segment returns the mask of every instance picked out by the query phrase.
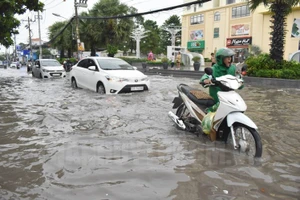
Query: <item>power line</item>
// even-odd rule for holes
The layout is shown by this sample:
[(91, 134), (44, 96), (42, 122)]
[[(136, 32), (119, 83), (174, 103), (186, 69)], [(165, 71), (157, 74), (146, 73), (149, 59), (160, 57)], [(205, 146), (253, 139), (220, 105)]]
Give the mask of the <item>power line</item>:
[[(128, 15), (121, 16), (117, 16), (99, 17), (79, 16), (77, 17), (80, 19), (115, 19), (120, 18), (118, 19), (127, 18), (135, 17), (139, 16), (146, 15), (159, 12), (172, 10), (175, 9), (183, 7), (188, 6), (195, 4), (208, 2), (212, 0), (197, 0), (199, 1), (195, 1), (187, 3), (186, 3), (179, 5), (165, 8), (151, 11), (141, 13), (137, 13)], [(72, 22), (75, 18), (75, 17), (76, 16), (72, 17), (66, 25), (52, 38), (50, 40), (48, 43), (50, 43), (56, 39), (59, 35), (63, 33), (63, 32)]]

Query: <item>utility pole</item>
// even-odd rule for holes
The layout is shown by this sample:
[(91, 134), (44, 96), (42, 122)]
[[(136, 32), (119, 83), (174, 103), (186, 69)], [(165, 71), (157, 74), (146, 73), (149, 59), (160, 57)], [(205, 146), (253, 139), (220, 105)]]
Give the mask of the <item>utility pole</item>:
[(28, 23), (29, 37), (30, 53), (30, 58), (32, 61), (32, 47), (31, 34), (30, 24), (30, 20), (28, 16)]
[(136, 40), (136, 57), (139, 58), (140, 58), (140, 41), (143, 37), (144, 38), (148, 36), (146, 35), (145, 34), (150, 31), (143, 30), (145, 29), (144, 28), (140, 26), (138, 28), (134, 29), (131, 36), (130, 37)]
[(86, 8), (87, 6), (87, 0), (79, 0), (78, 4), (76, 0), (74, 0), (75, 11), (76, 23), (76, 33), (77, 49), (77, 57), (79, 61), (80, 58), (79, 53), (80, 55), (80, 48), (81, 44), (79, 34), (79, 22), (78, 11), (78, 7), (82, 7)]
[(14, 61), (18, 61), (16, 60), (17, 56), (17, 45), (16, 38), (16, 34), (14, 34), (14, 48), (15, 46), (14, 51)]
[(42, 48), (41, 39), (41, 35), (40, 20), (40, 15), (38, 10), (38, 22), (39, 36), (39, 50), (40, 54), (39, 55), (39, 59), (42, 59)]

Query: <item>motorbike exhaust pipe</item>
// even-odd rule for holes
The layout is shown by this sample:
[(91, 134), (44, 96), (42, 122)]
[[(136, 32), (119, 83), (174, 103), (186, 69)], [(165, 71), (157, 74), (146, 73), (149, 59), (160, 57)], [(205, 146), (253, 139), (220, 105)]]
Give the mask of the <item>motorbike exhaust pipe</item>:
[(182, 120), (180, 120), (178, 116), (176, 116), (171, 110), (170, 112), (169, 110), (168, 115), (181, 129), (185, 130), (186, 128), (186, 127)]

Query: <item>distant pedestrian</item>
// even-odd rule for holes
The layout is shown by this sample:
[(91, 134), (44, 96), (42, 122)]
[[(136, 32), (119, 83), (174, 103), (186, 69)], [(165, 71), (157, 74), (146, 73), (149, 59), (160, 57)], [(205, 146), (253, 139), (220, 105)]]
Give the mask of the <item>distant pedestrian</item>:
[(214, 53), (211, 53), (211, 63), (212, 61), (211, 66), (212, 66), (216, 63), (216, 59), (215, 58)]
[(175, 64), (175, 56), (173, 51), (172, 54), (170, 58), (171, 62), (171, 67), (173, 70), (173, 68)]
[(176, 69), (179, 70), (180, 69), (181, 61), (181, 54), (179, 51), (176, 57)]
[(154, 59), (154, 56), (151, 50), (148, 54), (148, 60), (151, 61)]

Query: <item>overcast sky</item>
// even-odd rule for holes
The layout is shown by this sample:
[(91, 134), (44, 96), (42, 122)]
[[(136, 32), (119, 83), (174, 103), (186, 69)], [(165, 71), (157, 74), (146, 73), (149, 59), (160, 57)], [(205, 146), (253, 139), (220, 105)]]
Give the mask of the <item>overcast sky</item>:
[[(45, 4), (43, 13), (41, 13), (42, 19), (40, 22), (41, 28), (41, 37), (43, 41), (48, 41), (48, 27), (57, 21), (64, 21), (66, 17), (68, 19), (74, 16), (75, 11), (74, 4), (74, 0), (40, 0)], [(182, 4), (184, 0), (120, 0), (121, 3), (124, 3), (130, 6), (137, 8), (139, 13), (174, 6)], [(29, 37), (29, 33), (25, 26), (25, 25), (29, 24), (27, 22), (28, 17), (33, 20), (37, 14), (36, 12), (29, 12), (21, 16), (18, 16), (18, 19), (22, 20), (19, 29), (20, 34), (16, 36), (16, 40), (17, 44), (21, 43), (28, 43)], [(144, 17), (145, 19), (149, 19), (157, 22), (158, 25), (162, 25), (164, 21), (173, 15), (177, 15), (181, 16), (182, 12), (182, 8), (146, 15)], [(31, 27), (33, 35), (32, 38), (39, 38), (38, 27), (38, 23), (36, 19), (36, 22), (31, 22)], [(87, 11), (92, 8), (94, 4), (101, 0), (87, 0), (88, 8), (79, 8), (78, 13), (83, 11)], [(58, 14), (63, 17), (57, 17), (52, 14), (53, 13)], [(5, 51), (5, 47), (1, 46), (1, 52)]]

